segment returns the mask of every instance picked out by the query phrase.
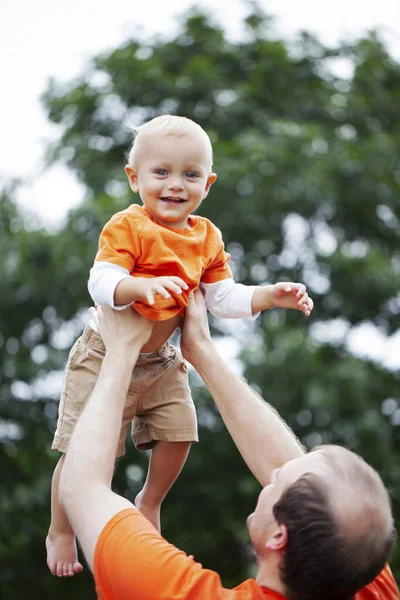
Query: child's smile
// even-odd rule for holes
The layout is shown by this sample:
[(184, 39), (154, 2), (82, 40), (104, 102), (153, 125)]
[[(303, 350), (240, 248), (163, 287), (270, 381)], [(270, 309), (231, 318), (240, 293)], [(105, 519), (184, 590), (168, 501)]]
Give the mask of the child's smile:
[(164, 202), (173, 204), (177, 204), (181, 203), (186, 202), (186, 200), (181, 198), (173, 197), (163, 197), (159, 199)]

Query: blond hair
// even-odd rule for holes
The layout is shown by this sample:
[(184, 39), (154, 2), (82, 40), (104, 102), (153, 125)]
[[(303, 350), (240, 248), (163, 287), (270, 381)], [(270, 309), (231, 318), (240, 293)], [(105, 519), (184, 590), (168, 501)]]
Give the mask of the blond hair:
[(205, 145), (206, 151), (209, 156), (210, 170), (211, 171), (213, 160), (213, 156), (212, 145), (209, 137), (202, 127), (190, 119), (185, 117), (170, 115), (163, 115), (154, 118), (148, 122), (133, 129), (134, 135), (132, 145), (128, 155), (128, 162), (129, 166), (134, 167), (142, 144), (147, 138), (153, 135), (169, 135), (178, 137), (189, 136), (197, 137)]

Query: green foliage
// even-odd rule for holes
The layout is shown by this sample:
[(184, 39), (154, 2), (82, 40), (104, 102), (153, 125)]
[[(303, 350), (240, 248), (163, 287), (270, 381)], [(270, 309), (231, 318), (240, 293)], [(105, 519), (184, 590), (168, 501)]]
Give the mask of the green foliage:
[[(223, 30), (200, 12), (187, 14), (175, 38), (131, 39), (113, 51), (94, 58), (82, 78), (63, 87), (53, 81), (42, 98), (50, 120), (61, 125), (63, 133), (49, 152), (49, 161), (62, 161), (72, 169), (89, 190), (84, 204), (70, 213), (64, 229), (52, 234), (29, 225), (12, 200), (13, 188), (5, 189), (0, 201), (0, 275), (3, 285), (0, 316), (1, 430), (0, 456), (2, 468), (0, 556), (2, 560), (2, 587), (6, 598), (35, 597), (94, 598), (92, 578), (87, 572), (71, 581), (53, 580), (45, 568), (44, 539), (48, 523), (50, 475), (57, 459), (49, 450), (57, 412), (57, 376), (65, 364), (68, 348), (82, 324), (81, 311), (89, 305), (86, 283), (101, 227), (110, 216), (133, 201), (123, 170), (124, 156), (132, 140), (127, 120), (136, 125), (165, 111), (192, 117), (206, 129), (213, 141), (218, 181), (199, 211), (219, 225), (232, 256), (237, 281), (249, 284), (287, 279), (305, 281), (315, 301), (314, 315), (307, 322), (300, 313), (268, 312), (245, 339), (242, 355), (246, 377), (284, 416), (309, 447), (324, 442), (344, 443), (370, 461), (381, 473), (392, 494), (395, 516), (400, 514), (400, 462), (398, 373), (352, 355), (346, 342), (353, 328), (370, 321), (388, 336), (400, 328), (399, 185), (399, 119), (400, 69), (376, 34), (336, 49), (327, 48), (305, 33), (292, 45), (276, 38), (270, 22), (255, 5), (248, 19), (245, 39), (233, 42), (227, 39)], [(220, 572), (226, 585), (234, 585), (253, 572), (244, 520), (254, 507), (259, 488), (240, 459), (207, 393), (192, 379), (201, 427), (201, 443), (193, 448), (184, 471), (165, 502), (162, 530), (167, 538), (208, 566)], [(141, 484), (128, 475), (132, 463), (145, 470), (146, 459), (131, 448), (116, 470), (115, 488), (133, 499)], [(337, 60), (351, 63), (355, 73), (348, 80), (333, 74)], [(393, 557), (393, 571), (400, 577), (399, 551)]]

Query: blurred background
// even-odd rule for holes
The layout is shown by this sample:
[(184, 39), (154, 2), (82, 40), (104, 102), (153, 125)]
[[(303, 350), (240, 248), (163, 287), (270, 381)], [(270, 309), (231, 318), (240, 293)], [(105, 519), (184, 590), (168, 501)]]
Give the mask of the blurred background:
[[(49, 3), (5, 0), (0, 10), (1, 94), (0, 203), (0, 420), (1, 500), (0, 527), (1, 593), (8, 600), (31, 598), (95, 599), (92, 576), (87, 571), (71, 580), (57, 580), (47, 571), (44, 546), (49, 520), (50, 479), (58, 457), (50, 448), (57, 417), (59, 391), (69, 348), (87, 320), (89, 300), (86, 284), (101, 228), (111, 215), (134, 201), (123, 172), (124, 154), (132, 141), (130, 128), (164, 112), (190, 116), (204, 127), (213, 142), (218, 181), (199, 210), (222, 230), (237, 281), (250, 284), (294, 279), (306, 283), (316, 305), (310, 320), (296, 312), (270, 311), (254, 322), (212, 320), (213, 331), (221, 350), (256, 389), (275, 406), (309, 448), (325, 442), (343, 444), (359, 453), (380, 472), (391, 494), (397, 524), (400, 516), (400, 198), (400, 9), (390, 0), (368, 7), (362, 2), (271, 1), (242, 2), (171, 0), (163, 6), (151, 0), (138, 7), (131, 1)], [(192, 448), (186, 467), (165, 502), (162, 518), (164, 536), (208, 567), (218, 570), (228, 587), (255, 573), (244, 520), (254, 507), (260, 488), (244, 465), (199, 377), (190, 373), (199, 418), (201, 442)], [(143, 482), (147, 458), (128, 445), (128, 453), (118, 464), (114, 488), (132, 500)], [(391, 558), (394, 575), (400, 578), (400, 550)]]

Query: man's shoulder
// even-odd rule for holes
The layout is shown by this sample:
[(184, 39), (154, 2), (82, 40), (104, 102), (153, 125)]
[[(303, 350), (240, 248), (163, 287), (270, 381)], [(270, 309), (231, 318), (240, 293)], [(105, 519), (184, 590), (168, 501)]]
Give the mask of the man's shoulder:
[[(285, 600), (282, 596), (259, 586), (254, 579), (247, 580), (233, 589), (224, 588), (219, 575), (215, 572), (204, 568), (191, 557), (166, 541), (147, 520), (143, 515), (132, 507), (118, 512), (106, 525), (100, 535), (96, 547), (94, 563), (94, 572), (99, 595), (104, 598), (119, 597), (131, 597), (132, 589), (136, 592), (135, 597), (158, 598), (191, 598), (195, 600), (213, 599), (230, 600)], [(136, 568), (132, 569), (132, 563)]]

